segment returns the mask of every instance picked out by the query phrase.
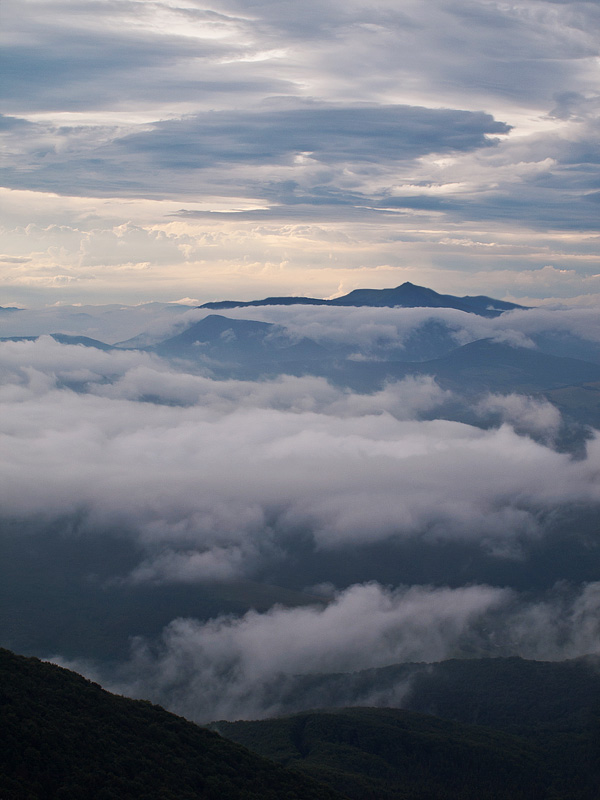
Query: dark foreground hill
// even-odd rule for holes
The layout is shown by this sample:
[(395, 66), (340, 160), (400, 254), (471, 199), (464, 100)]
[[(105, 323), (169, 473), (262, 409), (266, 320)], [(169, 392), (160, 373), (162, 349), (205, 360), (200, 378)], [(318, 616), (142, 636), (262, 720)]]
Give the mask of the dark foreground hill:
[(332, 790), (274, 764), (219, 736), (147, 702), (132, 700), (110, 694), (77, 674), (33, 658), (25, 658), (0, 649), (0, 797), (4, 800), (185, 800), (337, 800), (341, 797)]

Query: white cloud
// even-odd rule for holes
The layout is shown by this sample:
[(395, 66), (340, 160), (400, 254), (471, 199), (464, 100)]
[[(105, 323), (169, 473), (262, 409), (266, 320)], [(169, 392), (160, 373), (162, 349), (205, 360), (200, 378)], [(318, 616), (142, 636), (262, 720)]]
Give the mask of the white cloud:
[(400, 705), (409, 686), (405, 679), (383, 689), (365, 681), (359, 685), (339, 680), (339, 674), (409, 662), (433, 662), (463, 655), (514, 656), (544, 660), (572, 658), (599, 652), (600, 583), (589, 583), (573, 594), (557, 586), (547, 599), (530, 601), (508, 590), (479, 585), (455, 589), (420, 586), (390, 590), (372, 583), (351, 586), (323, 605), (293, 609), (277, 607), (262, 615), (252, 611), (240, 617), (221, 617), (202, 623), (192, 619), (175, 619), (163, 631), (159, 642), (135, 640), (130, 659), (112, 670), (99, 671), (93, 663), (69, 662), (55, 655), (53, 660), (79, 670), (121, 694), (152, 699), (177, 713), (200, 722), (221, 719), (253, 719), (308, 709), (320, 694), (298, 689), (299, 677), (312, 675), (331, 676), (330, 689), (320, 696), (327, 702), (348, 705)]
[(548, 402), (521, 395), (513, 394), (504, 395), (490, 394), (477, 403), (476, 411), (483, 415), (489, 414), (496, 415), (522, 433), (531, 433), (544, 436), (551, 443), (561, 427), (561, 415), (558, 409)]
[[(38, 516), (49, 518), (83, 512), (89, 528), (98, 531), (115, 526), (130, 531), (147, 553), (135, 580), (188, 580), (252, 572), (273, 547), (298, 531), (310, 531), (317, 548), (341, 548), (406, 536), (477, 542), (493, 551), (503, 552), (522, 537), (539, 534), (538, 513), (568, 503), (594, 503), (600, 500), (598, 439), (588, 442), (587, 457), (578, 461), (517, 433), (507, 425), (489, 431), (446, 420), (420, 421), (414, 417), (447, 397), (430, 379), (401, 381), (369, 396), (333, 388), (321, 379), (284, 377), (266, 382), (215, 381), (207, 377), (175, 373), (159, 360), (137, 352), (104, 352), (43, 339), (34, 342), (0, 344), (0, 364), (3, 368), (0, 499), (5, 514), (23, 518)], [(553, 407), (512, 396), (484, 400), (484, 411), (498, 413), (522, 431), (554, 431), (557, 420)], [(85, 393), (61, 387), (69, 382), (84, 383)]]
[(203, 624), (190, 619), (174, 620), (164, 631), (157, 651), (141, 640), (134, 644), (132, 659), (113, 680), (112, 689), (134, 696), (150, 697), (180, 714), (201, 722), (222, 718), (239, 719), (276, 714), (280, 709), (278, 692), (286, 678), (301, 674), (353, 671), (403, 661), (435, 661), (446, 657), (468, 639), (472, 624), (506, 600), (507, 592), (487, 587), (471, 587), (453, 590), (418, 587), (388, 591), (375, 584), (352, 586), (325, 606), (294, 609), (274, 608), (266, 614), (250, 612), (239, 618), (221, 617)]

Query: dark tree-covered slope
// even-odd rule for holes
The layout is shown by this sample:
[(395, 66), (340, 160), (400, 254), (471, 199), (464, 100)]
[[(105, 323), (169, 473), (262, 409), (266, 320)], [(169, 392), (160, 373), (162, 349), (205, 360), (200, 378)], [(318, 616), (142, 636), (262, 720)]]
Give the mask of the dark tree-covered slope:
[(355, 799), (401, 800), (405, 798), (429, 800), (466, 800), (484, 798), (489, 800), (595, 800), (600, 794), (600, 784), (598, 726), (556, 724), (537, 727), (534, 723), (525, 726), (522, 735), (398, 709), (380, 708), (347, 708), (304, 713), (273, 720), (215, 723), (213, 727), (224, 735), (263, 755), (325, 783)]
[(307, 778), (288, 771), (207, 730), (147, 702), (132, 700), (110, 694), (75, 673), (35, 659), (18, 656), (6, 650), (0, 650), (0, 797), (5, 800), (166, 800), (339, 800), (339, 795)]
[(311, 712), (280, 719), (255, 722), (218, 723), (214, 726), (224, 735), (260, 753), (322, 781), (358, 800), (369, 798), (388, 800), (427, 798), (431, 800), (477, 800), (484, 797), (490, 800), (535, 800), (547, 797), (548, 780), (543, 756), (535, 746), (519, 738), (491, 730), (395, 709), (367, 708), (353, 708), (326, 712)]
[[(410, 681), (410, 688), (403, 700), (403, 707), (461, 722), (487, 726), (522, 735), (534, 734), (543, 729), (579, 732), (595, 729), (600, 720), (600, 660), (592, 656), (560, 662), (527, 660), (518, 657), (470, 659), (453, 659), (429, 665), (410, 665), (414, 671)], [(388, 681), (396, 669), (405, 670), (407, 665), (385, 668), (377, 678), (373, 675), (371, 680), (384, 680), (384, 673), (389, 673)]]
[(344, 706), (371, 696), (392, 704), (395, 695), (404, 708), (342, 708), (297, 714), (275, 720), (214, 724), (215, 729), (261, 754), (305, 772), (358, 799), (370, 797), (393, 800), (397, 798), (544, 798), (548, 800), (596, 800), (600, 795), (600, 661), (591, 657), (562, 662), (544, 662), (512, 658), (456, 659), (434, 664), (403, 664), (345, 675), (301, 676), (289, 689), (290, 695), (316, 705)]

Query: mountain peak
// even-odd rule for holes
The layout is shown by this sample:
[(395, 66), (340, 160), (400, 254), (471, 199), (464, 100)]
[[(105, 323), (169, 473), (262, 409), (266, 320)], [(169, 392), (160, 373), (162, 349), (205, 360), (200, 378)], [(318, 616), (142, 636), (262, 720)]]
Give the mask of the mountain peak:
[(374, 289), (356, 289), (345, 295), (328, 300), (315, 298), (299, 297), (270, 297), (262, 300), (242, 301), (221, 301), (204, 303), (200, 308), (219, 310), (237, 307), (302, 304), (303, 305), (320, 305), (362, 307), (395, 307), (414, 308), (418, 307), (439, 308), (449, 308), (488, 317), (498, 316), (506, 311), (525, 308), (516, 304), (498, 300), (485, 296), (469, 296), (461, 297), (440, 294), (430, 288), (417, 285), (407, 281), (394, 288)]

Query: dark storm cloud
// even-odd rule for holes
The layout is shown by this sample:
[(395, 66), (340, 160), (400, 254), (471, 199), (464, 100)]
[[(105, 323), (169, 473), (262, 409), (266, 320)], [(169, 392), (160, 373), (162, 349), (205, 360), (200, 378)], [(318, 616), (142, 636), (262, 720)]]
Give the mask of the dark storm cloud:
[(161, 165), (179, 169), (195, 168), (221, 163), (289, 161), (295, 154), (308, 153), (316, 160), (323, 163), (412, 159), (430, 153), (442, 153), (471, 150), (492, 145), (489, 134), (506, 134), (511, 128), (504, 123), (495, 121), (491, 115), (450, 109), (433, 109), (405, 106), (358, 106), (350, 108), (306, 105), (300, 108), (240, 114), (233, 112), (208, 113), (179, 121), (157, 123), (152, 131), (126, 137), (114, 144), (131, 154), (148, 153)]
[[(283, 203), (336, 204), (364, 204), (364, 196), (338, 184), (340, 164), (370, 164), (409, 161), (431, 153), (465, 152), (496, 145), (495, 135), (507, 134), (510, 127), (487, 114), (450, 109), (430, 109), (407, 106), (380, 106), (364, 105), (349, 107), (306, 104), (300, 107), (245, 112), (237, 111), (209, 112), (177, 120), (154, 123), (151, 130), (119, 138), (117, 130), (106, 129), (103, 137), (113, 140), (96, 147), (94, 130), (66, 126), (55, 130), (44, 124), (32, 126), (30, 149), (20, 136), (13, 147), (29, 149), (22, 158), (29, 161), (35, 149), (35, 169), (22, 169), (19, 156), (5, 172), (6, 186), (64, 192), (126, 195), (143, 192), (173, 194), (197, 183), (196, 170), (207, 171), (206, 180), (216, 188), (234, 187), (238, 195), (276, 196)], [(295, 166), (297, 158), (307, 156), (318, 169), (336, 168), (333, 173), (319, 172), (300, 188), (294, 181), (278, 182), (270, 178), (242, 177), (244, 167)], [(215, 176), (213, 168), (224, 167), (225, 171)], [(162, 178), (158, 186), (155, 177), (157, 168)], [(234, 168), (243, 170), (230, 176), (228, 170)]]

